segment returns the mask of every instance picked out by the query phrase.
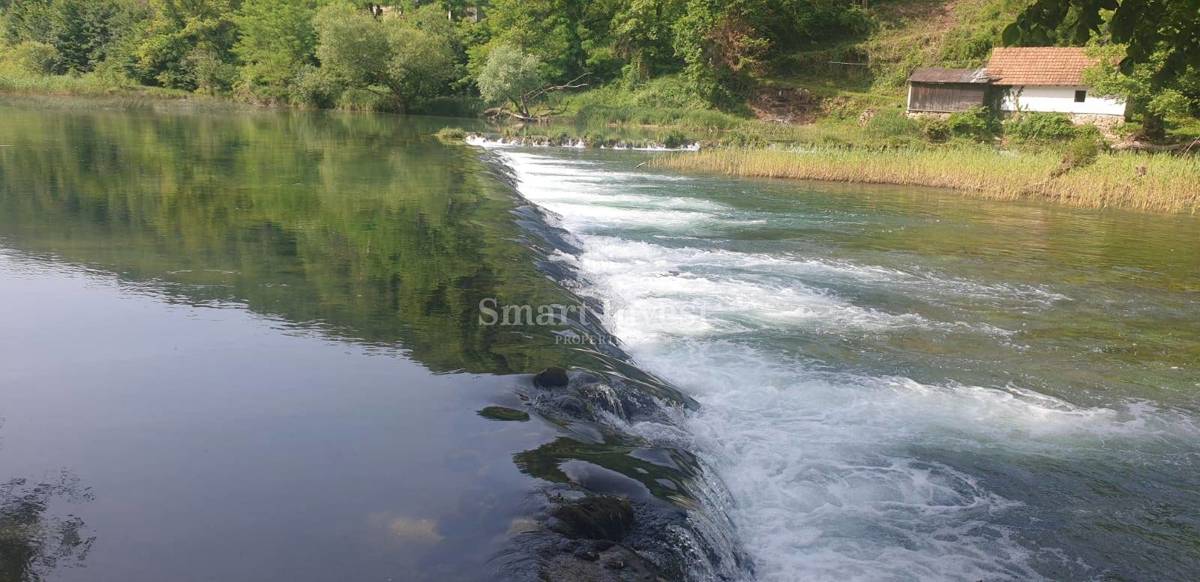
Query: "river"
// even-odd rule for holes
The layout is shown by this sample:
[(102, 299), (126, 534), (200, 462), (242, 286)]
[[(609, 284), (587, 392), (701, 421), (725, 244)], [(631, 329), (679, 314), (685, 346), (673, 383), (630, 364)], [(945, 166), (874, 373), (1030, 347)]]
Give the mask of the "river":
[[(0, 520), (8, 535), (2, 564), (16, 580), (481, 580), (595, 572), (697, 579), (819, 580), (1190, 579), (1200, 569), (1200, 218), (982, 202), (947, 193), (674, 175), (645, 169), (648, 153), (479, 147), (440, 143), (429, 135), (448, 120), (155, 106), (134, 109), (23, 101), (0, 104)], [(616, 535), (578, 532), (561, 510), (597, 497), (630, 499), (632, 516)], [(484, 324), (482, 305), (583, 306), (597, 320), (505, 326)], [(571, 386), (547, 390), (530, 375), (553, 365), (571, 368)]]

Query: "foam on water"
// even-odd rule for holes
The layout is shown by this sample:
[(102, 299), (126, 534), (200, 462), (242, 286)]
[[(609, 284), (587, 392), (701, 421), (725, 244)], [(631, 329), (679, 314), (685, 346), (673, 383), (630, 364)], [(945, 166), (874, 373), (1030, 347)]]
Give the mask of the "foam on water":
[[(604, 303), (607, 328), (622, 340), (639, 365), (682, 388), (703, 404), (686, 422), (687, 434), (655, 425), (634, 427), (648, 437), (696, 449), (722, 476), (734, 501), (730, 512), (763, 580), (928, 580), (1037, 579), (1036, 557), (1055, 548), (1027, 548), (1002, 522), (1022, 505), (992, 491), (976, 476), (920, 453), (931, 449), (958, 453), (1076, 458), (1198, 440), (1200, 429), (1193, 420), (1136, 400), (1115, 407), (1082, 407), (1017, 386), (926, 385), (905, 377), (869, 376), (814, 368), (799, 356), (755, 339), (763, 331), (780, 330), (821, 335), (833, 342), (867, 333), (889, 333), (914, 327), (954, 326), (954, 322), (932, 322), (914, 313), (891, 313), (855, 303), (819, 285), (821, 281), (849, 280), (860, 286), (885, 286), (894, 290), (993, 299), (1035, 309), (1068, 299), (1042, 288), (990, 284), (876, 266), (782, 254), (745, 253), (713, 248), (675, 247), (645, 241), (643, 229), (650, 227), (667, 234), (692, 226), (745, 219), (727, 208), (697, 205), (667, 213), (653, 203), (630, 209), (629, 190), (637, 189), (639, 197), (653, 197), (641, 179), (563, 182), (563, 176), (588, 171), (546, 158), (505, 151), (525, 197), (559, 214), (560, 225), (576, 236), (584, 252), (577, 257), (562, 256), (577, 269), (589, 293)], [(967, 326), (965, 333), (992, 333), (986, 326)]]

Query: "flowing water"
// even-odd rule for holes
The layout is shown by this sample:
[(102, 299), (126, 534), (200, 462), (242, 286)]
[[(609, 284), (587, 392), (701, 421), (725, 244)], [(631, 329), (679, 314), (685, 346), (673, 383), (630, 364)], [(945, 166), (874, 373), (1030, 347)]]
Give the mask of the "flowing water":
[(688, 420), (689, 443), (712, 463), (731, 491), (734, 521), (762, 580), (864, 579), (1195, 579), (1200, 570), (1200, 219), (966, 201), (951, 194), (663, 175), (637, 169), (638, 157), (501, 149), (518, 176), (520, 193), (557, 215), (558, 224), (576, 236), (582, 253), (568, 258), (585, 282), (581, 291), (605, 303), (607, 329), (622, 341), (637, 363), (697, 398), (702, 408)]
[[(467, 147), (429, 138), (445, 119), (153, 107), (108, 110), (89, 102), (0, 102), (0, 580), (413, 580), (568, 579), (592, 562), (570, 558), (594, 546), (561, 528), (558, 509), (599, 494), (630, 499), (636, 519), (620, 533), (628, 574), (646, 560), (667, 578), (791, 580), (1193, 579), (1200, 568), (1200, 219), (969, 201), (943, 193), (668, 175), (641, 166), (653, 153)], [(602, 327), (586, 321), (492, 327), (479, 317), (486, 301), (494, 305), (582, 305), (601, 315)], [(543, 391), (529, 377), (549, 365), (573, 368), (570, 387)]]

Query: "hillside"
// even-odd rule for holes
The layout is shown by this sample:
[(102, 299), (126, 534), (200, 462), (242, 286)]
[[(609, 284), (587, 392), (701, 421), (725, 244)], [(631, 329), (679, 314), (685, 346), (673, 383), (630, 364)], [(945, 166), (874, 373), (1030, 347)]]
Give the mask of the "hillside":
[[(774, 121), (810, 121), (828, 115), (844, 117), (857, 116), (865, 110), (903, 106), (906, 76), (915, 68), (923, 66), (964, 67), (980, 66), (985, 62), (992, 47), (999, 42), (1001, 32), (1031, 0), (885, 0), (868, 8), (875, 28), (863, 37), (792, 53), (779, 60), (773, 72), (762, 79), (762, 88), (750, 102), (758, 117)], [(770, 102), (772, 96), (783, 105), (794, 105), (791, 109), (762, 107), (764, 101)]]
[(739, 111), (717, 111), (688, 91), (685, 82), (676, 75), (663, 76), (629, 89), (617, 82), (578, 93), (554, 96), (548, 108), (557, 113), (552, 124), (511, 129), (512, 134), (538, 140), (577, 139), (602, 144), (611, 141), (698, 141), (758, 146), (765, 142), (824, 144), (875, 144), (896, 142), (895, 133), (911, 133), (911, 126), (880, 132), (864, 126), (864, 121), (882, 111), (903, 112), (906, 78), (915, 67), (926, 66), (966, 67), (983, 65), (1004, 29), (1031, 0), (883, 0), (867, 9), (872, 26), (868, 32), (835, 42), (811, 46), (782, 55), (757, 74), (745, 106)]

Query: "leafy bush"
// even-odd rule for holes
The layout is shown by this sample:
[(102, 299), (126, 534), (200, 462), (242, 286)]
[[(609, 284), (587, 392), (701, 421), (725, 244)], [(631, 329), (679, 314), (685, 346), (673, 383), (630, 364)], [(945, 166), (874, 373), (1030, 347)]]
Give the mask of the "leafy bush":
[(1077, 128), (1066, 115), (1055, 113), (1029, 112), (1023, 113), (1003, 123), (1005, 135), (1022, 142), (1033, 142), (1064, 141), (1074, 138), (1077, 134)]
[(929, 141), (936, 143), (941, 143), (949, 140), (952, 134), (950, 127), (946, 119), (935, 117), (922, 117), (919, 122), (921, 134)]
[(919, 123), (896, 110), (885, 110), (877, 113), (870, 118), (866, 125), (866, 132), (875, 137), (900, 137), (917, 135), (919, 128)]
[(318, 67), (310, 65), (301, 68), (289, 86), (290, 99), (295, 104), (323, 108), (333, 107), (337, 102), (341, 92), (341, 87), (326, 71)]
[(895, 110), (887, 110), (875, 113), (865, 125), (865, 133), (870, 139), (870, 145), (882, 148), (899, 148), (919, 145), (920, 129), (918, 122)]
[(188, 68), (192, 73), (192, 78), (196, 92), (216, 95), (226, 93), (232, 86), (238, 77), (238, 70), (236, 66), (223, 60), (216, 51), (197, 48), (191, 51), (185, 61)]
[(1080, 135), (1072, 140), (1067, 146), (1063, 161), (1063, 166), (1069, 168), (1079, 168), (1088, 166), (1095, 162), (1103, 148), (1103, 141), (1092, 135)]
[(766, 141), (763, 137), (756, 134), (739, 131), (731, 131), (720, 140), (722, 145), (730, 147), (752, 148), (763, 147), (767, 145)]
[(982, 106), (978, 106), (968, 110), (951, 114), (946, 121), (952, 136), (972, 139), (978, 141), (990, 141), (1003, 130), (991, 109)]
[(688, 139), (681, 131), (672, 131), (665, 136), (662, 141), (662, 145), (667, 148), (679, 148), (688, 144)]
[(8, 55), (9, 59), (25, 72), (36, 74), (52, 74), (58, 69), (60, 62), (60, 56), (57, 50), (53, 45), (35, 41), (26, 41), (20, 43), (11, 49)]

